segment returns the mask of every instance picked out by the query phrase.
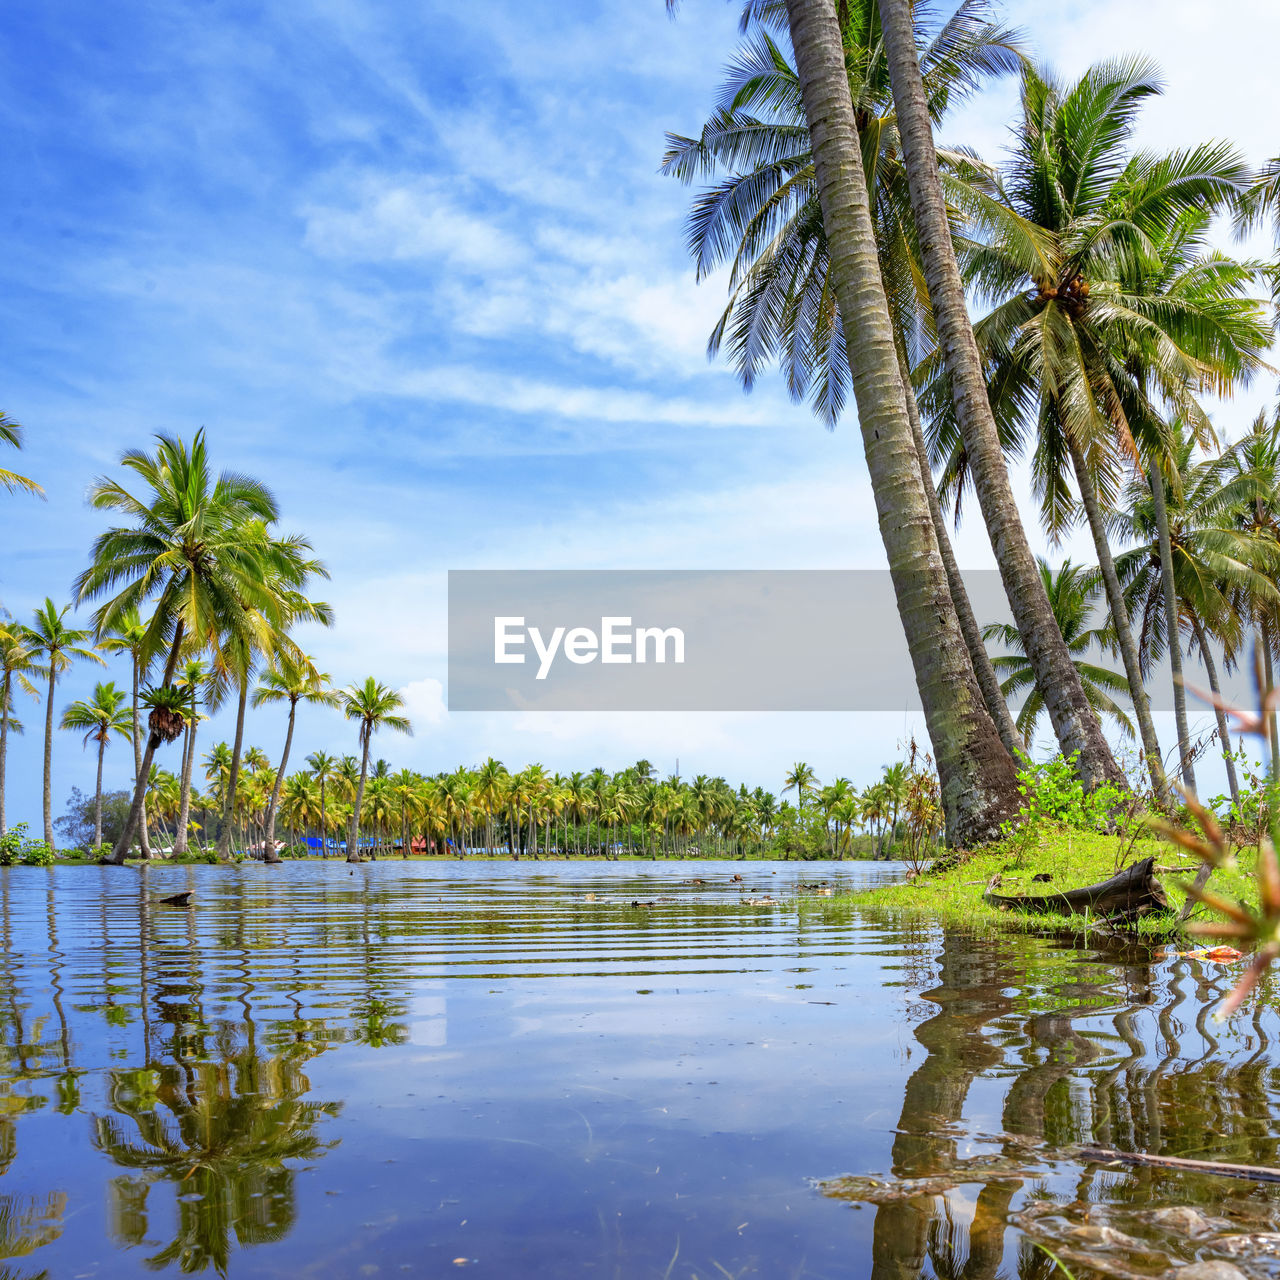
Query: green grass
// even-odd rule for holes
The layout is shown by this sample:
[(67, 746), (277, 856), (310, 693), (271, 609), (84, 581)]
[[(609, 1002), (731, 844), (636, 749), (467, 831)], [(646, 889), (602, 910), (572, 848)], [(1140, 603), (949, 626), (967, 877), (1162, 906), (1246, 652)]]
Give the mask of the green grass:
[[(1193, 860), (1174, 846), (1152, 835), (1135, 841), (1045, 824), (1029, 835), (1020, 835), (963, 857), (957, 865), (903, 882), (851, 895), (845, 901), (930, 916), (952, 924), (991, 925), (1036, 932), (1086, 932), (1098, 923), (1082, 915), (1033, 914), (999, 910), (982, 901), (986, 885), (997, 873), (1002, 877), (997, 892), (1010, 896), (1068, 890), (1106, 880), (1123, 866), (1153, 855), (1158, 868), (1188, 868), (1184, 871), (1156, 870), (1170, 902), (1171, 914), (1147, 916), (1126, 927), (1137, 936), (1157, 937), (1170, 933), (1186, 898), (1181, 886), (1195, 878)], [(1257, 895), (1253, 872), (1256, 850), (1240, 850), (1236, 868), (1214, 872), (1209, 887), (1223, 896), (1256, 907)], [(1038, 872), (1052, 875), (1049, 882), (1032, 882)], [(1208, 918), (1203, 908), (1197, 909), (1196, 918)]]

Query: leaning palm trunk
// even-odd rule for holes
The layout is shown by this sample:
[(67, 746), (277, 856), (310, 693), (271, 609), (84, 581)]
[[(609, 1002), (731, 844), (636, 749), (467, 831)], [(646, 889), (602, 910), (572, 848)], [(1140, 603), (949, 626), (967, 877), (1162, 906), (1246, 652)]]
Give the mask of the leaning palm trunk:
[(1171, 540), (1163, 477), (1158, 461), (1153, 459), (1148, 469), (1158, 538), (1167, 644), (1172, 674), (1175, 717), (1177, 729), (1182, 786), (1194, 792), (1196, 785), (1186, 703), (1178, 613), (1174, 585)]
[(294, 729), (296, 710), (296, 699), (291, 699), (285, 745), (267, 809), (264, 840), (264, 861), (277, 864), (281, 861), (276, 851), (274, 836), (276, 815), (283, 781), (289, 757)]
[(899, 351), (898, 356), (907, 410), (914, 443), (919, 459), (922, 481), (953, 605), (987, 710), (1007, 751), (1016, 759), (1026, 755), (1026, 747), (1005, 699), (978, 624), (960, 571), (934, 484), (916, 398), (904, 357)]
[[(144, 824), (142, 836), (144, 855), (149, 847), (146, 843), (144, 802), (150, 770), (156, 748), (166, 739), (153, 728), (149, 730), (146, 746), (139, 761), (134, 795), (124, 827), (107, 862), (114, 865), (123, 865), (135, 832), (139, 830), (140, 823)], [(176, 626), (170, 652), (166, 662), (162, 684), (166, 686), (171, 682), (176, 667), (184, 633), (184, 625), (180, 620)]]
[(1198, 615), (1191, 612), (1191, 622), (1214, 699), (1218, 733), (1233, 804), (1238, 805), (1240, 797), (1234, 758), (1232, 753), (1229, 728), (1222, 700), (1220, 683), (1216, 664), (1213, 659), (1208, 636)]
[(957, 418), (978, 499), (1017, 628), (1064, 755), (1076, 759), (1076, 768), (1087, 788), (1108, 782), (1127, 789), (1127, 781), (1112, 755), (1057, 623), (1018, 512), (986, 390), (981, 360), (965, 302), (964, 288), (954, 250), (915, 43), (910, 0), (879, 0), (881, 22), (915, 223), (922, 251), (924, 271)]
[[(140, 724), (139, 705), (141, 672), (139, 655), (135, 652), (132, 657), (132, 743), (135, 762), (135, 787), (141, 774), (143, 749)], [(150, 845), (147, 827), (144, 796), (144, 804), (140, 825), (142, 856), (144, 860), (150, 860)]]
[(950, 596), (925, 495), (904, 399), (895, 343), (882, 283), (839, 29), (830, 0), (787, 0), (788, 19), (810, 134), (834, 291), (839, 307), (866, 458), (894, 588), (939, 773), (948, 833), (953, 844), (972, 844), (995, 838), (1019, 805), (1015, 767), (985, 709)]
[(1155, 796), (1162, 803), (1171, 799), (1163, 767), (1163, 757), (1154, 725), (1149, 698), (1143, 680), (1140, 661), (1125, 600), (1116, 569), (1094, 480), (1086, 458), (1077, 441), (1068, 434), (1067, 443), (1098, 560), (1113, 629), (1120, 649), (1131, 699)]
[(232, 825), (234, 818), (242, 749), (249, 678), (247, 670), (241, 682), (237, 712), (237, 720), (230, 771), (223, 802), (222, 821), (217, 844), (218, 858), (226, 860), (231, 858)]

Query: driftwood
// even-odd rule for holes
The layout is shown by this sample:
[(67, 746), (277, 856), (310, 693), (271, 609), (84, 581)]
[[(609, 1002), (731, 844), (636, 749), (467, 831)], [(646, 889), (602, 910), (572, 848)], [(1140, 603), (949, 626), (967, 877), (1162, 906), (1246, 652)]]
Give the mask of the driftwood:
[(1253, 1166), (1113, 1150), (1104, 1148), (1086, 1147), (1075, 1153), (1080, 1160), (1103, 1163), (1118, 1162), (1135, 1165), (1145, 1165), (1169, 1168), (1173, 1170), (1249, 1179), (1267, 1182), (1280, 1182), (1280, 1169), (1263, 1166)]
[(1168, 902), (1163, 888), (1154, 874), (1154, 858), (1149, 857), (1126, 868), (1108, 880), (1084, 887), (1039, 895), (1003, 896), (992, 891), (999, 878), (994, 876), (982, 898), (990, 905), (1003, 910), (1016, 910), (1035, 913), (1082, 914), (1087, 912), (1101, 916), (1144, 914), (1151, 911), (1168, 909)]
[(172, 895), (163, 897), (158, 900), (161, 904), (179, 906), (184, 907), (188, 905), (192, 896), (192, 891), (184, 891)]

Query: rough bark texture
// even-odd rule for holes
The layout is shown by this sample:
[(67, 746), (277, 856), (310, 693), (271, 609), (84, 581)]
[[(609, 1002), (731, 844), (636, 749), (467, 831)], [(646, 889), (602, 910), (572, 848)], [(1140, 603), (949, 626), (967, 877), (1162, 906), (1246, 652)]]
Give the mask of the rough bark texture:
[(1153, 462), (1147, 469), (1156, 521), (1168, 650), (1172, 674), (1175, 717), (1177, 729), (1182, 785), (1194, 793), (1196, 786), (1184, 687), (1180, 631), (1178, 623), (1178, 612), (1174, 589), (1173, 564), (1169, 522), (1162, 474), (1157, 463)]
[(833, 287), (840, 310), (860, 428), (882, 536), (938, 770), (949, 840), (960, 845), (994, 839), (1019, 802), (1015, 767), (985, 709), (951, 599), (932, 524), (906, 410), (891, 323), (882, 284), (839, 28), (831, 0), (786, 0), (789, 24), (814, 157), (815, 171), (829, 251)]
[(996, 894), (989, 888), (984, 894), (984, 901), (997, 908), (1044, 914), (1083, 914), (1087, 912), (1101, 916), (1142, 914), (1150, 911), (1167, 909), (1168, 903), (1163, 887), (1154, 874), (1154, 857), (1149, 857), (1131, 865), (1105, 881), (1075, 889), (1039, 895), (1021, 896), (1007, 896)]
[(274, 831), (278, 804), (290, 752), (295, 722), (297, 698), (290, 700), (287, 734), (280, 764), (277, 771), (269, 804), (265, 826), (264, 847), (264, 861), (277, 864), (281, 861), (275, 849)]
[(1143, 681), (1139, 657), (1127, 608), (1116, 569), (1095, 484), (1086, 459), (1075, 440), (1069, 437), (1067, 443), (1094, 544), (1113, 626), (1116, 633), (1153, 790), (1157, 798), (1169, 798), (1169, 789), (1163, 766), (1163, 756), (1154, 725), (1149, 698)]
[[(135, 788), (141, 774), (142, 752), (139, 707), (140, 679), (140, 662), (138, 652), (133, 652), (132, 657), (132, 739), (135, 764)], [(145, 792), (140, 819), (141, 847), (143, 860), (151, 857), (148, 826), (145, 808)]]
[(174, 857), (189, 852), (189, 837), (191, 786), (196, 749), (196, 735), (198, 724), (198, 715), (194, 697), (188, 724), (186, 748), (183, 763), (183, 770), (180, 787), (180, 807), (178, 829), (175, 834)]
[(899, 353), (905, 399), (914, 443), (919, 457), (923, 484), (955, 612), (987, 710), (1007, 751), (1015, 758), (1026, 755), (1026, 747), (1003, 695), (960, 571), (934, 484), (916, 398), (905, 363)]
[(881, 21), (913, 211), (935, 322), (976, 493), (1017, 627), (1064, 755), (1075, 756), (1082, 780), (1091, 788), (1108, 781), (1127, 790), (1127, 780), (1114, 759), (1055, 620), (1014, 499), (986, 389), (981, 362), (966, 305), (963, 284), (955, 256), (917, 55), (909, 0), (880, 0)]

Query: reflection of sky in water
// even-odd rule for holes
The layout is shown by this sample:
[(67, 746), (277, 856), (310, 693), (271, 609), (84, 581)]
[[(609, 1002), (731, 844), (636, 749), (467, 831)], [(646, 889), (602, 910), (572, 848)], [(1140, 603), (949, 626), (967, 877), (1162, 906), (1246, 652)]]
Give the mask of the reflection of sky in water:
[[(919, 1275), (960, 1249), (970, 1280), (1033, 1274), (1007, 1218), (1024, 1204), (1034, 1181), (1058, 1194), (1148, 1204), (1156, 1187), (1198, 1204), (1221, 1196), (1220, 1186), (1135, 1172), (1089, 1172), (1060, 1153), (1077, 1142), (1275, 1164), (1276, 1090), (1270, 1011), (1249, 1011), (1223, 1030), (1203, 1018), (1226, 976), (1185, 959), (1081, 952), (1040, 940), (945, 935), (925, 922), (860, 915), (836, 899), (795, 896), (800, 880), (862, 883), (887, 871), (867, 864), (478, 863), (407, 866), (394, 860), (352, 870), (342, 863), (264, 867), (0, 872), (0, 1020), (5, 1042), (0, 1090), (0, 1246), (15, 1276), (152, 1274), (148, 1267), (254, 1275), (439, 1274), (461, 1256), (493, 1276), (648, 1275), (738, 1276)], [(812, 1180), (844, 1174), (937, 1178), (976, 1160), (976, 1172), (934, 1195), (876, 1207), (825, 1196)], [(194, 887), (192, 911), (156, 906), (155, 894)], [(749, 905), (754, 890), (785, 899), (780, 906)]]

